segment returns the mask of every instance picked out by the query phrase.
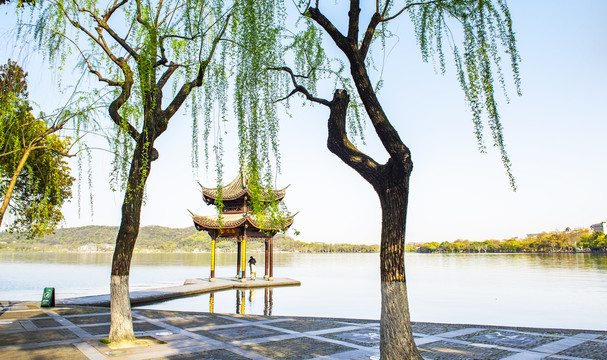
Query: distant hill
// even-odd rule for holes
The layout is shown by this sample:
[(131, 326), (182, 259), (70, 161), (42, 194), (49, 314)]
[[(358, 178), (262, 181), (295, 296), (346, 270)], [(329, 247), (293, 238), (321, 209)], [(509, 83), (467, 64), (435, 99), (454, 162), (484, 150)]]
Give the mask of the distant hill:
[[(5, 232), (0, 232), (0, 251), (113, 251), (114, 243), (118, 230), (118, 226), (91, 226), (57, 229), (55, 233), (37, 239), (29, 240), (23, 237)], [(171, 228), (159, 226), (147, 226), (140, 229), (135, 251), (146, 252), (211, 252), (211, 239), (206, 231), (197, 231), (194, 227), (182, 228)], [(274, 239), (274, 251), (303, 252), (379, 252), (379, 245), (362, 245), (307, 243), (295, 240), (288, 236), (279, 233)], [(236, 251), (236, 243), (232, 241), (219, 241), (216, 245), (217, 251), (226, 252)], [(252, 241), (247, 244), (248, 251), (263, 251), (264, 243), (259, 241)]]

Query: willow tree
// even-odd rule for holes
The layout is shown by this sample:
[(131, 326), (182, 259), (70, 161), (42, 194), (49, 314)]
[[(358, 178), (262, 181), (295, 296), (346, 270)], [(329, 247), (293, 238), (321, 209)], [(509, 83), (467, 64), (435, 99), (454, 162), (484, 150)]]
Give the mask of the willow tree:
[[(503, 140), (501, 123), (496, 104), (495, 87), (504, 84), (500, 54), (504, 52), (508, 54), (515, 86), (519, 94), (518, 55), (509, 11), (505, 0), (488, 0), (376, 1), (372, 9), (367, 8), (371, 14), (361, 32), (361, 11), (358, 0), (350, 0), (347, 9), (340, 7), (347, 16), (347, 29), (341, 32), (335, 24), (339, 10), (331, 9), (326, 13), (335, 17), (332, 21), (321, 8), (318, 1), (300, 1), (300, 13), (308, 28), (308, 38), (318, 37), (318, 31), (323, 31), (342, 54), (349, 67), (349, 77), (343, 78), (336, 72), (338, 84), (354, 84), (353, 88), (335, 89), (332, 99), (319, 98), (309, 87), (311, 74), (318, 76), (331, 65), (318, 54), (318, 48), (311, 47), (306, 58), (316, 61), (296, 63), (294, 69), (285, 66), (274, 68), (285, 73), (292, 82), (292, 91), (288, 96), (301, 93), (309, 101), (326, 106), (329, 110), (327, 147), (339, 158), (372, 185), (380, 200), (382, 217), (380, 254), (381, 304), (380, 351), (382, 359), (421, 359), (412, 336), (405, 277), (404, 249), (410, 174), (413, 168), (411, 152), (392, 125), (379, 100), (369, 71), (371, 47), (377, 42), (382, 46), (390, 34), (388, 24), (407, 15), (413, 24), (414, 32), (423, 60), (437, 59), (441, 70), (445, 71), (446, 63), (444, 47), (452, 54), (457, 76), (473, 116), (474, 131), (481, 151), (485, 151), (483, 139), (483, 125), (488, 122), (493, 143), (499, 150), (512, 187), (515, 186)], [(358, 126), (348, 126), (348, 113), (357, 115), (358, 104), (362, 104), (364, 111), (389, 157), (383, 165), (357, 148), (349, 138)], [(295, 41), (306, 41), (306, 37), (298, 37)], [(463, 41), (460, 46), (457, 41), (458, 36)], [(416, 86), (404, 82), (401, 86)], [(402, 115), (399, 121), (407, 121)]]
[[(124, 190), (121, 222), (117, 236), (111, 271), (111, 323), (109, 340), (113, 342), (134, 340), (128, 283), (131, 260), (139, 229), (141, 209), (146, 181), (159, 154), (154, 147), (156, 141), (166, 130), (178, 110), (191, 99), (193, 139), (193, 163), (198, 164), (199, 116), (204, 121), (203, 138), (208, 137), (216, 113), (221, 121), (226, 119), (227, 81), (229, 73), (236, 72), (238, 86), (234, 87), (243, 137), (249, 139), (248, 144), (257, 143), (247, 130), (252, 123), (256, 135), (258, 126), (267, 127), (257, 120), (264, 107), (245, 109), (251, 95), (258, 105), (265, 98), (264, 91), (254, 94), (244, 94), (260, 84), (250, 84), (259, 67), (258, 60), (278, 50), (276, 32), (267, 26), (279, 22), (280, 3), (273, 1), (226, 2), (219, 0), (196, 0), (190, 1), (168, 0), (112, 0), (105, 2), (70, 0), (50, 0), (42, 3), (39, 9), (35, 9), (38, 21), (33, 27), (39, 49), (44, 51), (48, 58), (59, 62), (61, 67), (69, 66), (77, 58), (102, 87), (109, 90), (107, 110), (114, 130), (111, 147), (116, 156), (113, 175), (114, 187)], [(27, 17), (23, 17), (20, 26), (25, 36), (27, 32)], [(221, 155), (221, 141), (213, 146), (217, 154)], [(257, 153), (264, 154), (261, 148), (246, 145)], [(258, 156), (249, 156), (251, 163), (257, 163)], [(247, 46), (246, 51), (237, 48)]]

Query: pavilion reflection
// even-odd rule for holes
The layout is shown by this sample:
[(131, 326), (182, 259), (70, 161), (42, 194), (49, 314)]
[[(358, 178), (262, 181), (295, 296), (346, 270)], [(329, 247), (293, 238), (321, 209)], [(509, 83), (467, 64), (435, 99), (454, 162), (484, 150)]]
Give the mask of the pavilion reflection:
[[(245, 315), (246, 308), (251, 309), (253, 308), (253, 304), (257, 302), (257, 291), (260, 289), (236, 289), (235, 293), (236, 295), (235, 309), (235, 313), (238, 314)], [(272, 316), (273, 304), (273, 288), (264, 288), (264, 298), (263, 315), (268, 316)], [(211, 291), (209, 298), (209, 312), (214, 314), (215, 297), (215, 293)], [(247, 301), (247, 290), (248, 292), (248, 306), (245, 306)]]

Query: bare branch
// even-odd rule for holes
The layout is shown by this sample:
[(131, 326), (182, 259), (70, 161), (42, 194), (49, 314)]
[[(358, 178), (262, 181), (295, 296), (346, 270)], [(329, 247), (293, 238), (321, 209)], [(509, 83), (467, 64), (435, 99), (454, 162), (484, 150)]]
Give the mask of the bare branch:
[(364, 59), (366, 56), (375, 32), (377, 25), (381, 22), (381, 17), (378, 13), (374, 13), (370, 21), (364, 36), (360, 49), (361, 57)]
[(177, 6), (168, 12), (163, 18), (160, 22), (157, 23), (158, 28), (159, 27), (170, 17), (178, 10), (185, 6), (186, 2), (183, 2), (183, 3)]
[(202, 35), (199, 33), (191, 37), (187, 37), (178, 35), (170, 35), (162, 36), (159, 38), (159, 42), (161, 53), (161, 59), (156, 62), (155, 67), (157, 67), (161, 65), (165, 65), (168, 61), (166, 57), (166, 50), (164, 46), (164, 40), (168, 38), (175, 38), (187, 40), (194, 40)]
[[(62, 11), (64, 15), (73, 26), (84, 33), (92, 40), (100, 46), (108, 55), (114, 61), (114, 56), (105, 42), (100, 40), (103, 39), (100, 33), (98, 38), (92, 34), (92, 33), (85, 28), (77, 21), (71, 18), (70, 14), (62, 7)], [(62, 36), (76, 46), (84, 59), (86, 58), (75, 42), (64, 34), (51, 29), (56, 35)], [(84, 10), (80, 8), (76, 2), (74, 2), (75, 6), (77, 7), (78, 11), (85, 12)], [(93, 13), (92, 15), (94, 18), (95, 16)]]
[(175, 64), (172, 61), (170, 65), (169, 63), (168, 69), (164, 72), (159, 80), (157, 85), (159, 89), (162, 89), (176, 70), (178, 69), (179, 65)]
[[(109, 46), (106, 42), (102, 34), (102, 29), (107, 31), (127, 52), (131, 53), (132, 50), (125, 41), (120, 38), (107, 24), (103, 19), (98, 17), (95, 13), (90, 10), (85, 8), (81, 8), (75, 0), (73, 2), (79, 12), (86, 13), (90, 15), (98, 25), (96, 28), (98, 35), (97, 37), (86, 29), (78, 22), (72, 19), (67, 12), (63, 10), (64, 15), (66, 16), (72, 25), (83, 32), (99, 45), (112, 61), (117, 64), (117, 57), (112, 52)], [(138, 56), (135, 52), (134, 56)]]
[(114, 0), (114, 3), (112, 7), (107, 10), (103, 16), (103, 19), (106, 23), (116, 10), (128, 2), (128, 0), (123, 0), (119, 2), (116, 0)]
[(22, 149), (15, 149), (17, 150), (13, 150), (5, 153), (1, 153), (0, 156), (1, 157), (10, 155), (17, 152), (21, 150)]
[(390, 17), (381, 19), (381, 22), (386, 22), (392, 20), (397, 17), (399, 16), (405, 11), (414, 6), (427, 5), (428, 5), (444, 1), (445, 0), (435, 0), (431, 1), (425, 2), (412, 3), (407, 5), (394, 15)]
[(359, 0), (350, 0), (350, 9), (348, 13), (349, 20), (348, 31), (348, 39), (356, 44), (358, 41), (359, 22), (359, 18), (361, 10), (360, 7)]
[(163, 0), (160, 0), (158, 5), (157, 7), (157, 11), (156, 16), (154, 21), (155, 27), (156, 28), (158, 28), (158, 22), (160, 14), (163, 4)]
[(290, 94), (283, 98), (275, 101), (276, 102), (285, 100), (296, 93), (300, 93), (304, 95), (308, 100), (330, 107), (332, 103), (325, 99), (315, 97), (309, 93), (309, 92), (305, 87), (298, 84), (296, 80), (297, 77), (303, 78), (307, 78), (307, 76), (299, 75), (294, 74), (290, 68), (286, 67), (275, 67), (273, 68), (268, 68), (267, 70), (283, 71), (287, 72), (290, 76), (294, 86), (294, 90)]
[(111, 52), (109, 47), (105, 41), (101, 42), (103, 37), (99, 28), (101, 28), (107, 32), (120, 46), (136, 59), (138, 58), (138, 54), (109, 26), (107, 22), (116, 9), (124, 5), (129, 0), (123, 0), (119, 3), (117, 3), (105, 13), (103, 18), (101, 18), (94, 12), (89, 9), (81, 8), (78, 4), (76, 0), (73, 0), (73, 4), (77, 7), (78, 11), (89, 14), (98, 25), (97, 31), (98, 31), (100, 39), (97, 39), (89, 35), (93, 39), (98, 43), (114, 62), (116, 62), (116, 58)]
[(106, 82), (108, 85), (113, 86), (120, 86), (123, 84), (122, 83), (105, 78), (97, 71), (92, 68), (88, 63), (88, 61), (87, 60), (87, 65), (89, 68), (89, 72), (97, 76), (99, 81), (102, 82)]
[[(384, 3), (384, 8), (381, 14), (383, 18), (384, 15), (385, 16), (390, 6), (391, 1), (389, 0), (387, 0), (385, 4)], [(379, 2), (377, 6), (377, 11), (379, 11)]]
[(317, 7), (311, 7), (308, 9), (312, 19), (318, 23), (329, 35), (340, 49), (345, 50), (348, 46), (347, 38), (342, 35), (339, 31), (320, 11)]

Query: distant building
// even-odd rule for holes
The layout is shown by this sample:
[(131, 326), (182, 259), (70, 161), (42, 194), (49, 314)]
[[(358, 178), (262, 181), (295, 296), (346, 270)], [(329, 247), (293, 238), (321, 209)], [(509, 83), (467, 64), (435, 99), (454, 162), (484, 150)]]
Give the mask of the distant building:
[(97, 251), (97, 245), (93, 243), (92, 243), (78, 247), (78, 251), (81, 252), (93, 252)]
[(590, 227), (592, 231), (600, 231), (607, 234), (607, 222), (603, 222), (591, 225)]

